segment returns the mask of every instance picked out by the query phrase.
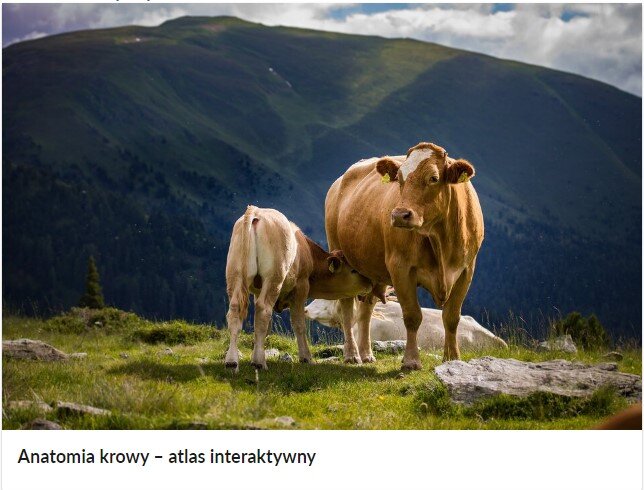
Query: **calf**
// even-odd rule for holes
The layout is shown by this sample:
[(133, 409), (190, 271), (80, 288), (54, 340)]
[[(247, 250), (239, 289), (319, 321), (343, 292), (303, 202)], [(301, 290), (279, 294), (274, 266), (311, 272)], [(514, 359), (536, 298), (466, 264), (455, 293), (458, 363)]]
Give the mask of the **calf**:
[[(372, 340), (404, 340), (406, 336), (406, 330), (403, 318), (402, 308), (398, 302), (390, 301), (385, 304), (377, 303), (374, 308), (370, 322), (370, 335)], [(486, 348), (507, 348), (507, 344), (469, 316), (461, 316), (458, 324), (457, 339), (460, 347), (466, 350), (478, 350)], [(418, 331), (418, 346), (422, 349), (438, 349), (443, 347), (445, 334), (442, 322), (440, 309), (421, 308), (422, 318)], [(306, 317), (328, 326), (341, 327), (342, 315), (339, 301), (316, 299), (305, 308)], [(356, 336), (358, 327), (355, 322), (352, 329)]]
[(297, 339), (300, 362), (312, 362), (305, 335), (304, 305), (307, 298), (337, 299), (365, 294), (371, 292), (371, 282), (348, 265), (340, 250), (328, 253), (302, 233), (299, 228), (278, 211), (248, 206), (244, 215), (238, 219), (234, 226), (227, 258), (226, 276), (229, 305), (227, 320), (231, 336), (229, 348), (225, 360), (226, 366), (238, 369), (237, 339), (244, 319), (247, 315), (249, 292), (255, 296), (254, 347), (251, 362), (257, 368), (267, 369), (264, 350), (264, 343), (273, 309), (280, 310), (290, 307), (292, 325)]

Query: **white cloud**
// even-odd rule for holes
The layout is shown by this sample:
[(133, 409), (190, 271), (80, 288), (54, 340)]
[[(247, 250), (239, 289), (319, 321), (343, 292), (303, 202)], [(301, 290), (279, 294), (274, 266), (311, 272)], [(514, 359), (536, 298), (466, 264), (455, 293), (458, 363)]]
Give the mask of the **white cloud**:
[(341, 9), (352, 10), (352, 4), (295, 4), (80, 4), (12, 5), (3, 12), (5, 21), (8, 15), (25, 23), (25, 31), (13, 39), (25, 39), (26, 33), (58, 32), (75, 29), (109, 27), (130, 24), (152, 26), (183, 15), (231, 15), (268, 25), (282, 25), (357, 34), (390, 37), (407, 37), (568, 71), (604, 81), (636, 94), (641, 94), (641, 4), (594, 4), (588, 5), (518, 4), (510, 11), (496, 11), (491, 4), (412, 5), (408, 8), (368, 13), (370, 9), (353, 5), (354, 12), (343, 16), (331, 15)]

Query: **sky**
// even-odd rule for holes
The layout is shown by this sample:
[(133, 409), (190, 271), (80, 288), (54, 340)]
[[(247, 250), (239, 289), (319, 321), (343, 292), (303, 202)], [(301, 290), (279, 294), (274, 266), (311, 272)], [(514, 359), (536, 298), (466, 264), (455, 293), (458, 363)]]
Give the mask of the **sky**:
[(288, 4), (127, 4), (2, 4), (3, 47), (20, 41), (68, 31), (131, 25), (155, 26), (167, 20), (186, 15), (231, 15), (270, 26), (281, 25), (365, 35), (376, 35), (392, 38), (406, 37), (567, 71), (603, 81), (640, 96), (642, 91), (642, 4), (343, 4), (292, 3)]

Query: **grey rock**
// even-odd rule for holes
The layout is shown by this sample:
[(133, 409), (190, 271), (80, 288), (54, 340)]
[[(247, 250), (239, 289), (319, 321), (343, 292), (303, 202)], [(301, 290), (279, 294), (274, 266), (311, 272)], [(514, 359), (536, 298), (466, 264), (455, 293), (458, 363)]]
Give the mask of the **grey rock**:
[(22, 429), (31, 430), (60, 430), (63, 428), (59, 424), (45, 419), (37, 418), (30, 422), (29, 422), (22, 426)]
[(292, 427), (296, 425), (295, 421), (292, 417), (288, 416), (281, 416), (275, 418), (274, 421), (277, 424), (286, 427)]
[(284, 362), (288, 362), (290, 363), (294, 362), (294, 360), (292, 356), (288, 353), (284, 353), (280, 355), (279, 359)]
[(617, 351), (613, 351), (603, 355), (602, 358), (611, 361), (619, 361), (623, 360), (623, 355)]
[(41, 341), (28, 339), (19, 339), (17, 340), (7, 340), (2, 342), (2, 350), (3, 356), (18, 359), (25, 359), (49, 361), (56, 361), (68, 359), (68, 355), (52, 346)]
[(387, 340), (385, 341), (373, 341), (372, 346), (373, 350), (377, 352), (382, 352), (397, 353), (404, 352), (406, 345), (406, 341), (402, 340)]
[(319, 351), (317, 355), (322, 358), (328, 358), (343, 355), (344, 349), (344, 345), (333, 345), (335, 346), (330, 346), (326, 348)]
[(77, 359), (81, 359), (86, 358), (88, 354), (84, 352), (79, 352), (77, 353), (73, 353), (69, 354), (69, 358)]
[(330, 363), (339, 362), (340, 360), (341, 359), (337, 356), (330, 356), (332, 357), (328, 357), (320, 359), (316, 362), (321, 363)]
[(460, 403), (471, 404), (484, 397), (505, 394), (517, 396), (525, 396), (538, 391), (543, 391), (561, 395), (577, 397), (589, 396), (597, 389), (603, 386), (613, 386), (619, 394), (634, 401), (641, 400), (642, 389), (640, 376), (618, 372), (615, 364), (606, 363), (593, 366), (564, 360), (555, 360), (536, 363), (524, 362), (513, 359), (500, 359), (492, 357), (484, 357), (465, 362), (459, 360), (443, 363), (434, 369), (437, 376), (447, 387), (453, 400)]
[(23, 400), (18, 400), (14, 401), (9, 401), (6, 407), (10, 410), (21, 410), (19, 409), (28, 410), (35, 410), (41, 412), (50, 412), (54, 409), (49, 405), (41, 401)]
[(123, 359), (128, 359), (129, 357), (129, 355), (127, 353), (123, 352), (119, 354), (119, 357)]
[(270, 348), (265, 350), (265, 355), (266, 359), (273, 359), (278, 358), (280, 354), (279, 350), (274, 348)]
[(577, 348), (572, 338), (569, 334), (567, 334), (558, 337), (541, 342), (538, 347), (538, 350), (551, 351), (560, 351), (573, 354), (577, 353)]
[(169, 347), (168, 347), (159, 352), (161, 353), (159, 354), (166, 355), (173, 355), (173, 350)]
[(70, 402), (60, 402), (60, 401), (55, 404), (57, 412), (61, 415), (110, 415), (112, 411), (87, 405), (83, 405)]

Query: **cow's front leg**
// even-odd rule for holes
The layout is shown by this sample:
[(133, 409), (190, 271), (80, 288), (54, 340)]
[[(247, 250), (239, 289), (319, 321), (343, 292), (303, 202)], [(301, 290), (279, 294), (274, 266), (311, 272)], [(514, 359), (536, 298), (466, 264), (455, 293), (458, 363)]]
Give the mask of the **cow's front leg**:
[(402, 362), (402, 369), (407, 370), (420, 370), (422, 366), (420, 358), (417, 340), (417, 335), (419, 327), (422, 321), (422, 313), (417, 296), (416, 275), (415, 271), (408, 271), (398, 267), (396, 274), (392, 274), (393, 285), (396, 291), (398, 299), (402, 309), (403, 319), (405, 325), (407, 338), (405, 351)]
[(354, 298), (339, 299), (342, 318), (342, 327), (344, 335), (344, 363), (361, 364), (361, 359), (358, 352), (357, 344), (352, 331), (354, 312)]
[(373, 309), (375, 305), (376, 298), (371, 294), (362, 302), (358, 301), (357, 306), (358, 345), (359, 352), (362, 363), (368, 363), (375, 362), (375, 358), (372, 351), (370, 332), (370, 323)]
[(453, 287), (449, 297), (443, 307), (442, 316), (445, 333), (444, 353), (443, 362), (460, 358), (460, 353), (457, 340), (457, 328), (460, 320), (462, 304), (466, 295), (473, 276), (474, 264), (472, 264), (469, 269), (463, 271)]

